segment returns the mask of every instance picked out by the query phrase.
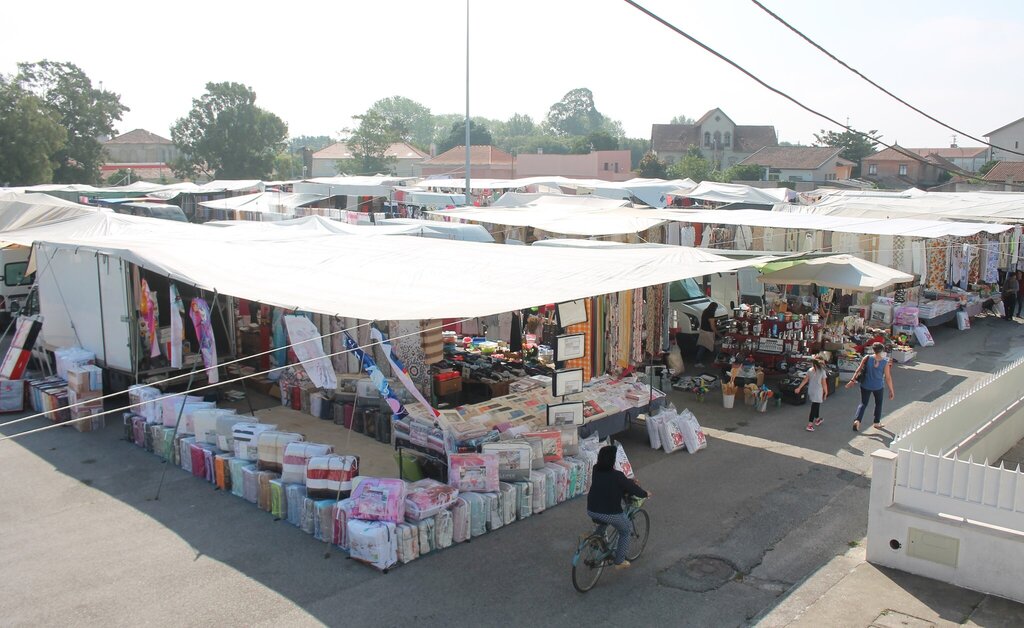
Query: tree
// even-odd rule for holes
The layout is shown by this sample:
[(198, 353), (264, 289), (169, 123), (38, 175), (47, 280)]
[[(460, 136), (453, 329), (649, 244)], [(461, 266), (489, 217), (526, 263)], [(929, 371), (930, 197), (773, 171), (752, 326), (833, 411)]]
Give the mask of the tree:
[(671, 118), (670, 124), (679, 125), (692, 125), (696, 123), (695, 119), (689, 117), (685, 115), (678, 115)]
[(631, 166), (634, 171), (638, 168), (641, 160), (650, 150), (650, 140), (643, 138), (621, 138), (619, 141), (619, 147), (624, 150), (627, 149), (631, 151)]
[(119, 95), (93, 86), (90, 79), (79, 67), (72, 63), (43, 60), (36, 63), (19, 63), (16, 81), (20, 87), (35, 94), (57, 118), (66, 131), (66, 140), (50, 157), (56, 163), (52, 181), (59, 183), (97, 183), (100, 178), (99, 169), (104, 160), (102, 146), (97, 138), (114, 134), (114, 122), (120, 120), (128, 108), (121, 104)]
[(304, 160), (301, 151), (299, 152), (285, 150), (278, 153), (274, 159), (273, 178), (283, 180), (294, 179), (303, 175)]
[(54, 157), (65, 144), (67, 136), (66, 130), (61, 126), (58, 116), (39, 98), (23, 89), (16, 83), (0, 75), (0, 185), (27, 185), (51, 182), (55, 166)]
[(978, 175), (983, 176), (987, 174), (993, 168), (999, 163), (998, 160), (990, 160), (985, 163), (980, 167), (978, 171)]
[(171, 129), (172, 139), (183, 155), (174, 166), (175, 173), (184, 178), (194, 178), (200, 175), (215, 178), (238, 179), (269, 179), (273, 171), (276, 156), (284, 148), (288, 125), (277, 116), (255, 105), (256, 95), (252, 89), (240, 83), (228, 82), (217, 83), (209, 82), (206, 86), (206, 93), (192, 101), (193, 107), (187, 116), (178, 120)]
[(367, 113), (379, 114), (383, 119), (386, 125), (390, 127), (394, 135), (393, 142), (406, 142), (424, 150), (429, 148), (434, 136), (434, 119), (429, 108), (413, 100), (400, 96), (393, 96), (376, 101), (370, 108)]
[(668, 176), (674, 179), (688, 178), (697, 182), (718, 180), (720, 174), (713, 163), (702, 157), (698, 147), (691, 146), (686, 155), (668, 168)]
[(760, 166), (751, 164), (745, 165), (734, 165), (724, 172), (721, 178), (724, 182), (741, 181), (761, 181), (764, 174), (764, 168)]
[(647, 178), (666, 178), (666, 167), (665, 163), (658, 159), (656, 155), (652, 152), (647, 152), (639, 162), (635, 171), (638, 177)]
[(308, 148), (314, 152), (330, 146), (336, 142), (334, 138), (325, 135), (313, 136), (304, 135), (288, 139), (288, 151), (294, 153), (299, 151), (304, 148)]
[[(438, 153), (444, 152), (452, 148), (465, 145), (465, 121), (454, 123), (450, 128), (448, 135), (437, 147)], [(491, 145), (493, 141), (491, 134), (484, 125), (471, 119), (470, 122), (470, 145)]]
[(106, 185), (113, 186), (128, 185), (135, 181), (142, 179), (136, 175), (128, 168), (120, 168), (106, 178)]
[(348, 137), (347, 144), (353, 158), (338, 161), (339, 170), (351, 175), (364, 174), (391, 173), (393, 158), (387, 155), (387, 151), (396, 138), (396, 130), (389, 119), (372, 108), (362, 115), (353, 117), (359, 121), (359, 125)]
[(521, 114), (516, 113), (512, 115), (506, 123), (506, 132), (510, 137), (519, 136), (528, 136), (533, 135), (538, 131), (538, 127), (529, 115)]
[(877, 130), (871, 130), (866, 133), (870, 138), (849, 130), (840, 133), (833, 131), (827, 131), (823, 129), (819, 134), (815, 134), (815, 145), (842, 148), (840, 156), (855, 163), (852, 174), (854, 178), (859, 177), (861, 160), (875, 153), (875, 148), (878, 144), (879, 135)]
[(595, 107), (593, 93), (588, 88), (578, 88), (570, 91), (558, 102), (550, 107), (545, 123), (550, 132), (557, 136), (579, 136), (588, 134), (602, 129), (605, 118)]

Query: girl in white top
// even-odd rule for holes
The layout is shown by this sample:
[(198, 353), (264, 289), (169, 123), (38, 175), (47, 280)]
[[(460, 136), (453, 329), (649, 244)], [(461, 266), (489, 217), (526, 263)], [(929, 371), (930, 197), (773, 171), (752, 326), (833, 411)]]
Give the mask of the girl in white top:
[(819, 415), (821, 405), (827, 397), (828, 393), (827, 378), (827, 371), (822, 359), (815, 357), (812, 361), (812, 367), (807, 373), (799, 386), (794, 391), (799, 394), (806, 385), (808, 398), (811, 403), (811, 407), (806, 430), (811, 432), (815, 431), (815, 427), (823, 422)]

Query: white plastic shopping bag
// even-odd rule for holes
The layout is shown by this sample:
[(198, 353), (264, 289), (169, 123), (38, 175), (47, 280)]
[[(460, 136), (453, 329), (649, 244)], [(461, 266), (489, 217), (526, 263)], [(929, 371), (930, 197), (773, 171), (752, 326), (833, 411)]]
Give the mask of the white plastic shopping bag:
[(969, 317), (966, 311), (957, 311), (956, 316), (958, 330), (962, 331), (969, 330), (971, 326)]
[(688, 451), (692, 454), (707, 447), (706, 437), (695, 416), (687, 409), (680, 414), (679, 420), (685, 444)]
[(914, 328), (914, 333), (919, 345), (923, 347), (935, 346), (935, 343), (929, 330), (925, 325), (919, 325)]
[(617, 449), (617, 453), (614, 468), (620, 471), (628, 478), (633, 478), (634, 474), (631, 465), (621, 444), (617, 443), (616, 445)]

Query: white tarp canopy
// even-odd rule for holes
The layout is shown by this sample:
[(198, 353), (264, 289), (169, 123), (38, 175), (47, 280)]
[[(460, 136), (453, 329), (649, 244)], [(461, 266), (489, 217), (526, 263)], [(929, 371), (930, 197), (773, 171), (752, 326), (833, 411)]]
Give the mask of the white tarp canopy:
[(816, 214), (853, 217), (868, 216), (883, 218), (916, 217), (945, 220), (959, 220), (983, 222), (1024, 222), (1024, 193), (1012, 192), (972, 192), (966, 193), (944, 192), (923, 192), (919, 190), (910, 190), (900, 193), (882, 193), (866, 191), (832, 191), (824, 194), (817, 203), (807, 206), (789, 206), (779, 209), (795, 213)]
[(51, 248), (77, 249), (110, 255), (199, 288), (279, 306), (370, 320), (406, 320), (481, 316), (652, 285), (719, 272), (727, 272), (769, 260), (730, 261), (703, 250), (684, 247), (637, 247), (590, 249), (543, 247), (517, 247), (393, 235), (385, 240), (336, 234), (271, 242), (223, 237), (216, 245), (168, 233), (128, 237), (36, 243), (45, 256)]
[(390, 196), (393, 188), (412, 178), (381, 175), (373, 176), (343, 176), (314, 178), (294, 183), (292, 192), (299, 193), (318, 194), (326, 197), (343, 195), (352, 196)]
[[(470, 190), (503, 190), (518, 189), (533, 186), (540, 186), (557, 189), (574, 180), (559, 176), (549, 176), (547, 177), (532, 177), (513, 179), (471, 178), (470, 183)], [(420, 188), (439, 189), (446, 189), (465, 190), (465, 178), (428, 178), (420, 181), (415, 185)]]
[(434, 220), (408, 219), (397, 218), (395, 219), (386, 219), (380, 224), (387, 225), (401, 225), (421, 228), (419, 235), (436, 238), (488, 243), (494, 241), (493, 237), (482, 225)]
[(564, 187), (576, 188), (578, 193), (589, 193), (595, 196), (604, 198), (625, 199), (636, 198), (644, 204), (653, 207), (664, 207), (667, 201), (666, 194), (672, 191), (682, 188), (692, 188), (698, 184), (690, 179), (665, 180), (659, 179), (635, 178), (621, 182), (612, 182), (601, 180), (573, 180)]
[(326, 198), (318, 194), (310, 194), (271, 192), (258, 192), (253, 194), (230, 197), (211, 201), (203, 201), (198, 205), (212, 209), (234, 210), (261, 213), (275, 213), (290, 214), (294, 213), (295, 208)]
[(531, 227), (554, 233), (569, 235), (594, 236), (637, 233), (664, 223), (665, 219), (647, 215), (652, 210), (629, 207), (627, 201), (583, 196), (506, 193), (492, 207), (466, 208), (427, 212), (434, 215), (498, 225)]
[(980, 233), (998, 233), (1008, 230), (1010, 226), (981, 223), (944, 221), (909, 218), (891, 219), (869, 216), (859, 218), (830, 215), (816, 215), (776, 211), (746, 210), (667, 210), (652, 210), (659, 218), (704, 224), (721, 224), (808, 230), (818, 230), (848, 233), (878, 235), (901, 235), (910, 237), (935, 238), (954, 236), (968, 236)]
[(237, 221), (230, 220), (206, 222), (204, 226), (219, 227), (219, 237), (235, 238), (267, 240), (296, 239), (335, 234), (368, 236), (389, 235), (411, 235), (440, 236), (441, 232), (433, 229), (428, 225), (414, 225), (392, 224), (383, 225), (369, 224), (350, 224), (333, 220), (320, 216), (309, 216), (298, 218), (267, 222)]
[(909, 274), (847, 254), (798, 261), (795, 265), (761, 275), (757, 280), (763, 283), (770, 283), (784, 285), (806, 285), (815, 284), (819, 286), (847, 290), (870, 291), (878, 290), (899, 283), (911, 282), (914, 277)]
[(742, 184), (720, 183), (708, 181), (704, 181), (690, 189), (679, 189), (667, 192), (668, 196), (689, 198), (718, 203), (743, 203), (773, 205), (780, 201), (775, 193), (768, 193), (761, 189)]
[(465, 195), (460, 193), (446, 193), (434, 192), (418, 189), (409, 189), (407, 188), (400, 191), (400, 198), (397, 189), (395, 201), (399, 203), (432, 209), (440, 209), (465, 205)]
[(0, 231), (4, 231), (27, 228), (35, 226), (58, 223), (82, 216), (90, 216), (94, 214), (111, 214), (111, 209), (83, 205), (45, 194), (35, 193), (7, 192), (0, 194)]

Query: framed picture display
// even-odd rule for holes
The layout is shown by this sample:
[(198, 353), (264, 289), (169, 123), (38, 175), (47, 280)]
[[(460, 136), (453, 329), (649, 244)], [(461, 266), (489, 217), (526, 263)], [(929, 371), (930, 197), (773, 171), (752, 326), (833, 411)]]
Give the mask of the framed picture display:
[(557, 335), (554, 351), (554, 360), (558, 362), (567, 360), (576, 359), (584, 357), (586, 353), (585, 334), (580, 334)]
[(558, 397), (569, 395), (581, 392), (583, 387), (583, 368), (576, 368), (574, 369), (566, 369), (555, 371), (552, 381), (552, 392), (553, 396)]
[(568, 402), (559, 404), (552, 404), (547, 406), (547, 426), (570, 425), (575, 425), (579, 426), (584, 424), (584, 411), (583, 402)]
[(564, 328), (571, 325), (588, 321), (585, 298), (556, 304), (556, 310), (557, 322), (560, 327)]

